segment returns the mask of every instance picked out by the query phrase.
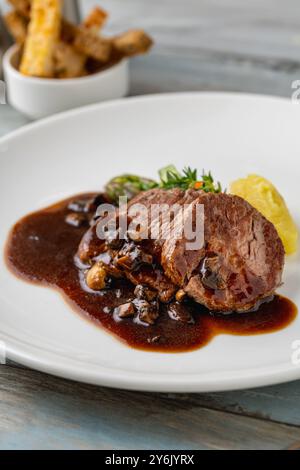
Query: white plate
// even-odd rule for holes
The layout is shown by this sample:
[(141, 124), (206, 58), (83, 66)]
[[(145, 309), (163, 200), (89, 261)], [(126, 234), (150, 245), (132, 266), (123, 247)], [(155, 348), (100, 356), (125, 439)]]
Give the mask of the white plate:
[[(300, 198), (299, 170), (300, 144), (299, 136), (300, 108), (286, 100), (268, 97), (215, 93), (192, 93), (163, 95), (129, 99), (71, 111), (28, 126), (0, 140), (0, 207), (1, 211), (0, 242), (2, 251), (10, 227), (23, 215), (74, 193), (100, 189), (109, 178), (123, 172), (132, 172), (147, 176), (155, 176), (158, 168), (172, 162), (180, 168), (186, 165), (208, 169), (226, 185), (233, 179), (254, 172), (267, 176), (281, 189), (294, 216), (300, 222), (299, 202)], [(117, 339), (74, 312), (56, 291), (17, 280), (1, 262), (0, 275), (0, 337), (6, 344), (8, 357), (31, 367), (61, 376), (91, 383), (138, 390), (183, 392), (224, 390), (265, 385), (300, 378), (300, 366), (292, 365), (293, 342), (300, 339), (300, 317), (289, 327), (277, 333), (244, 337), (224, 335), (214, 338), (208, 346), (190, 353), (168, 354), (145, 352), (129, 348)], [(300, 279), (299, 256), (287, 260), (282, 293), (300, 305)]]

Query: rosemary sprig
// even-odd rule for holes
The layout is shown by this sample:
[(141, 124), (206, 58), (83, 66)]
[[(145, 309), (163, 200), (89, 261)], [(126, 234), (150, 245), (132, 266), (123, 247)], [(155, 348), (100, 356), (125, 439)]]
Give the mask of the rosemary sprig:
[(179, 188), (183, 190), (192, 189), (202, 190), (206, 192), (218, 193), (222, 192), (222, 188), (220, 183), (215, 183), (210, 171), (207, 175), (203, 170), (202, 176), (199, 180), (197, 173), (197, 169), (192, 170), (189, 166), (183, 169), (182, 173), (179, 173), (175, 166), (171, 165), (166, 167), (159, 171), (160, 179), (161, 180), (160, 185), (161, 188), (166, 189)]
[(222, 191), (222, 187), (220, 183), (220, 182), (215, 183), (210, 171), (207, 175), (203, 170), (202, 178), (202, 182), (203, 184), (201, 188), (201, 189), (206, 192), (221, 193)]

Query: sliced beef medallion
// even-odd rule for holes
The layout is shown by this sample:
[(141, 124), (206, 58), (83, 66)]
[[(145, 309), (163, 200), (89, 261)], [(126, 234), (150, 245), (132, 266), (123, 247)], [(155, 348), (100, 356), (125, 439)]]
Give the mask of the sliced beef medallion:
[(198, 203), (204, 205), (204, 246), (200, 250), (192, 251), (186, 250), (186, 239), (170, 239), (165, 242), (162, 249), (161, 262), (167, 276), (175, 283), (183, 288), (188, 295), (211, 310), (223, 312), (235, 311), (239, 312), (254, 309), (260, 302), (274, 294), (275, 289), (281, 284), (282, 274), (284, 263), (284, 250), (283, 245), (274, 226), (263, 217), (260, 213), (244, 200), (235, 196), (224, 194), (202, 193), (195, 194)]
[[(81, 261), (92, 263), (101, 253), (109, 252), (111, 263), (117, 268), (119, 273), (137, 285), (145, 285), (157, 291), (159, 300), (168, 302), (179, 289), (199, 303), (214, 311), (227, 312), (236, 311), (240, 312), (252, 309), (273, 294), (276, 288), (280, 285), (284, 263), (284, 249), (275, 227), (247, 202), (239, 197), (222, 193), (216, 194), (193, 190), (183, 191), (179, 189), (167, 190), (154, 189), (141, 193), (132, 200), (128, 207), (128, 219), (133, 222), (136, 218), (131, 212), (132, 205), (141, 204), (147, 208), (148, 212), (142, 225), (140, 238), (132, 240), (128, 232), (128, 239), (121, 241), (121, 245), (96, 240), (96, 224), (87, 232), (82, 241), (78, 253)], [(165, 219), (160, 211), (155, 212), (155, 207), (163, 204), (170, 207), (184, 208), (191, 217), (193, 229), (197, 226), (195, 220), (198, 203), (204, 206), (204, 243), (196, 249), (188, 249), (190, 240), (185, 238), (179, 212), (171, 211), (169, 219)], [(148, 238), (154, 234), (156, 239)]]
[[(108, 236), (106, 240), (99, 239), (97, 235), (97, 222), (89, 228), (82, 239), (77, 254), (78, 258), (85, 268), (100, 261), (104, 266), (109, 276), (116, 277), (125, 277), (136, 286), (143, 285), (155, 290), (160, 301), (165, 303), (170, 301), (175, 295), (178, 288), (165, 274), (160, 263), (161, 249), (162, 239), (152, 240), (143, 239), (139, 242), (131, 240), (129, 234), (126, 235), (125, 240), (111, 239)], [(173, 205), (178, 198), (182, 196), (182, 191), (176, 190), (167, 192), (159, 190), (150, 190), (136, 196), (128, 205), (128, 209), (137, 204), (141, 204), (148, 208), (153, 204), (165, 204), (169, 206)], [(161, 228), (162, 221), (159, 217), (155, 223)], [(117, 227), (119, 213), (117, 209)], [(133, 217), (129, 217), (128, 222), (132, 221)]]

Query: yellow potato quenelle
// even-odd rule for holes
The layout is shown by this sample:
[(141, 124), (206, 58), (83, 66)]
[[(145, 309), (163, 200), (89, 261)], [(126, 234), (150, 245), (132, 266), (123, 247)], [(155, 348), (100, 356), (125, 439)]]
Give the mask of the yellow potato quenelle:
[(283, 243), (287, 255), (297, 252), (298, 238), (298, 231), (295, 223), (289, 211), (283, 198), (273, 184), (263, 177), (256, 175), (250, 175), (246, 178), (238, 180), (230, 184), (230, 192), (233, 194), (241, 197), (247, 201), (265, 216), (268, 220), (274, 224)]

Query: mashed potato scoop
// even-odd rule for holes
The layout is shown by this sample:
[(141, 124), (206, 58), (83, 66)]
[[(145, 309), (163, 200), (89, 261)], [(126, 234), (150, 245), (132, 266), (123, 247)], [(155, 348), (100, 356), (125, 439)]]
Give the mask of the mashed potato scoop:
[(263, 177), (253, 174), (245, 178), (239, 179), (231, 183), (230, 188), (230, 193), (241, 197), (247, 201), (265, 216), (268, 220), (274, 224), (283, 243), (286, 254), (292, 254), (297, 251), (298, 243), (298, 231), (295, 223), (283, 198), (274, 185), (269, 181)]

